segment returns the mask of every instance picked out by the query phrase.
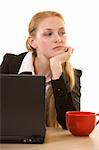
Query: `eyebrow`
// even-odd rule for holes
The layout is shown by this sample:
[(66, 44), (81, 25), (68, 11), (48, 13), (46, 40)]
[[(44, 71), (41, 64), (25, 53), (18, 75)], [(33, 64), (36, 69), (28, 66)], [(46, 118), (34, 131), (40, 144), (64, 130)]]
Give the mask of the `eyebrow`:
[[(44, 30), (51, 31), (55, 29), (47, 28)], [(57, 30), (62, 30), (66, 28), (63, 27), (61, 27)]]

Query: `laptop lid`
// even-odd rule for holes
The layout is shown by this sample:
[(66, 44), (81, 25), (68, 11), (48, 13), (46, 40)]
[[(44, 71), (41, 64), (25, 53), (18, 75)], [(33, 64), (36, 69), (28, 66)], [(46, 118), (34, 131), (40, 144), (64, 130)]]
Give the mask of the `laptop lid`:
[(5, 74), (1, 74), (0, 77), (0, 142), (4, 142), (9, 143), (9, 142), (14, 143), (12, 142), (19, 143), (42, 143), (44, 142), (45, 132), (45, 77), (43, 76), (35, 76), (29, 75)]

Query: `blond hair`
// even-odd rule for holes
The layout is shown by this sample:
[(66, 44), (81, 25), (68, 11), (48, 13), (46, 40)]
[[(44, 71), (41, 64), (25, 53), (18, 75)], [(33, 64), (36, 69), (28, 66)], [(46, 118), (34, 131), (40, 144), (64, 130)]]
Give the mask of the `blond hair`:
[[(55, 11), (43, 11), (36, 13), (32, 18), (30, 21), (29, 25), (28, 30), (29, 35), (33, 36), (34, 38), (36, 34), (36, 29), (37, 29), (40, 22), (46, 18), (56, 16), (54, 17), (58, 17), (64, 21), (64, 20), (63, 16), (59, 13)], [(65, 71), (67, 76), (68, 76), (68, 78), (70, 83), (70, 87), (72, 90), (75, 84), (74, 71), (70, 63), (63, 65), (63, 71)], [(26, 46), (28, 50), (29, 51), (33, 51), (34, 56), (38, 55), (37, 54), (36, 51), (37, 50), (33, 48), (29, 43), (29, 37), (28, 37), (26, 42)]]

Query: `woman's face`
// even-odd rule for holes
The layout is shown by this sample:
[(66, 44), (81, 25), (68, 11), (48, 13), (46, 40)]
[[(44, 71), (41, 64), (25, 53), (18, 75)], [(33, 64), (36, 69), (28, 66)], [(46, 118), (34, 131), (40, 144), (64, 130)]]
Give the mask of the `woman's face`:
[(42, 21), (40, 23), (38, 26), (36, 33), (36, 36), (34, 40), (33, 41), (35, 42), (37, 53), (37, 55), (41, 56), (42, 55), (47, 58), (48, 58), (48, 59), (61, 53), (65, 51), (66, 43), (66, 34), (64, 25), (64, 21), (58, 17), (57, 17), (53, 16), (55, 17), (50, 17), (46, 18)]

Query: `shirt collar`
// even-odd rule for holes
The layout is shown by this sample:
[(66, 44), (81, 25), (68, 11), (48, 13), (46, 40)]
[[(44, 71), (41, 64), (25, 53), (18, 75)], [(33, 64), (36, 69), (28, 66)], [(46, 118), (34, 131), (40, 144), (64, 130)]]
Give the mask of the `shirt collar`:
[[(32, 52), (28, 52), (25, 56), (21, 64), (18, 74), (22, 73), (23, 72), (31, 72), (33, 76), (34, 75), (35, 75), (33, 64), (33, 60), (34, 62)], [(46, 80), (47, 83), (51, 81), (50, 77), (49, 79)]]
[(32, 72), (32, 75), (36, 74), (34, 72), (33, 61), (33, 57), (32, 52), (28, 52), (25, 56), (21, 64), (18, 74), (22, 73), (23, 72)]

